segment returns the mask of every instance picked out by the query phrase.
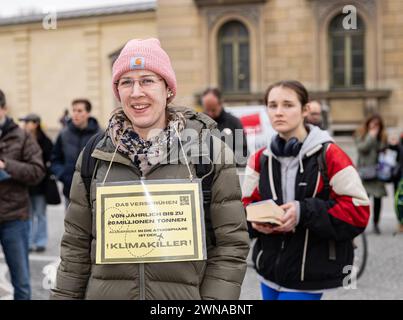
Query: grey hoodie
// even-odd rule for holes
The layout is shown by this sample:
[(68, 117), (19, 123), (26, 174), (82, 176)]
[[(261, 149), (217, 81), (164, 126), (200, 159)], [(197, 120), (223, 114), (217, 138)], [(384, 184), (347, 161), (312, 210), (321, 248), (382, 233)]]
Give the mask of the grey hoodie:
[[(303, 143), (302, 147), (297, 157), (277, 157), (272, 153), (270, 143), (268, 147), (269, 152), (281, 163), (281, 177), (282, 195), (284, 203), (295, 201), (295, 184), (298, 168), (301, 174), (304, 172), (303, 163), (302, 161), (305, 156), (309, 156), (315, 153), (321, 149), (323, 144), (327, 142), (334, 142), (334, 141), (327, 131), (319, 129), (319, 127), (308, 124), (309, 132)], [(299, 222), (300, 213), (299, 210), (299, 203), (297, 200), (297, 225)], [(273, 135), (272, 141), (275, 137)]]

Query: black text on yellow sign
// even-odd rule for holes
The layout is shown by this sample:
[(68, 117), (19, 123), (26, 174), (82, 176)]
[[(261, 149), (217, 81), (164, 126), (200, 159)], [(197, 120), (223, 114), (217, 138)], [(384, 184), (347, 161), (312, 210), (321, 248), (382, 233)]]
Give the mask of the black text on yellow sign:
[(177, 261), (202, 260), (206, 259), (206, 250), (204, 228), (204, 214), (202, 204), (200, 181), (191, 182), (187, 180), (150, 180), (146, 181), (121, 183), (110, 183), (97, 187), (97, 200), (96, 215), (97, 239), (96, 264), (135, 263), (144, 263)]

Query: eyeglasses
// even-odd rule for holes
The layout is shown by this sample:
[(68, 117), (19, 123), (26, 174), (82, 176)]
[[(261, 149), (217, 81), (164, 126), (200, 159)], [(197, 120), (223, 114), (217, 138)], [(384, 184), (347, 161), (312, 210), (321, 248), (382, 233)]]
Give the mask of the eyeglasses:
[(160, 81), (164, 79), (158, 77), (152, 76), (148, 76), (140, 79), (122, 78), (115, 82), (115, 85), (117, 85), (117, 88), (123, 90), (129, 89), (133, 89), (136, 82), (138, 82), (141, 88), (152, 88)]

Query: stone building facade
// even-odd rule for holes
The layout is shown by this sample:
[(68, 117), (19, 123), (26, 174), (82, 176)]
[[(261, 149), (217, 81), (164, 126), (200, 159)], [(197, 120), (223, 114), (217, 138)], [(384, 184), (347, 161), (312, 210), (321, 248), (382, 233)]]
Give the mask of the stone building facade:
[[(151, 1), (145, 3), (57, 13), (57, 29), (43, 29), (43, 15), (8, 18), (0, 19), (0, 88), (7, 93), (12, 115), (17, 117), (28, 112), (40, 113), (49, 129), (59, 129), (58, 119), (74, 98), (88, 97), (94, 105), (94, 115), (105, 125), (110, 112), (117, 103), (113, 98), (110, 81), (112, 61), (127, 40), (133, 38), (158, 37), (171, 58), (178, 80), (178, 93), (174, 104), (198, 107), (199, 95), (207, 85), (221, 87), (227, 105), (239, 106), (261, 104), (266, 87), (273, 82), (284, 79), (297, 79), (304, 83), (313, 97), (320, 100), (329, 107), (332, 128), (341, 132), (351, 132), (369, 113), (379, 112), (385, 119), (388, 126), (403, 127), (403, 28), (403, 1), (396, 0), (163, 0)], [(343, 24), (347, 15), (349, 24), (357, 22), (354, 28), (347, 30)], [(343, 14), (345, 5), (350, 10)]]

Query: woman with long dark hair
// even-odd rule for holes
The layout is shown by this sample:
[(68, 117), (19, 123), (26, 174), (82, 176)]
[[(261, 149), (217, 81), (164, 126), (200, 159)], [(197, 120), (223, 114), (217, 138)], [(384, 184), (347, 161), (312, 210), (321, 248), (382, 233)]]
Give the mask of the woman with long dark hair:
[[(384, 123), (382, 117), (376, 113), (367, 118), (363, 126), (356, 131), (355, 140), (358, 151), (358, 159), (357, 164), (358, 170), (363, 171), (364, 168), (374, 168), (374, 173), (378, 162), (378, 157), (380, 152), (387, 147), (387, 136), (385, 132)], [(383, 197), (387, 195), (385, 185), (385, 183), (381, 181), (375, 176), (362, 176), (363, 180), (363, 183), (368, 195), (373, 198), (373, 217), (374, 231), (377, 235), (381, 233), (379, 226), (382, 196)]]
[(342, 286), (345, 278), (348, 266), (352, 266), (354, 253), (352, 239), (365, 230), (369, 215), (369, 201), (358, 174), (349, 158), (327, 133), (316, 126), (306, 125), (304, 120), (307, 113), (308, 93), (304, 86), (297, 81), (281, 81), (270, 86), (265, 93), (265, 101), (270, 122), (277, 133), (267, 147), (262, 148), (250, 157), (245, 173), (245, 177), (242, 189), (243, 202), (246, 207), (250, 204), (266, 200), (272, 200), (284, 210), (280, 226), (253, 222), (249, 224), (250, 238), (257, 238), (253, 251), (252, 258), (261, 283), (262, 295), (264, 300), (319, 300), (325, 290)]

